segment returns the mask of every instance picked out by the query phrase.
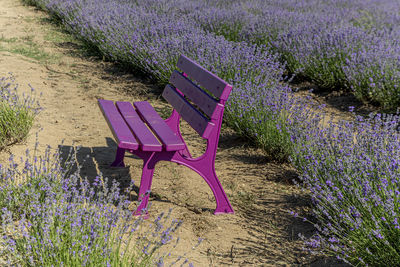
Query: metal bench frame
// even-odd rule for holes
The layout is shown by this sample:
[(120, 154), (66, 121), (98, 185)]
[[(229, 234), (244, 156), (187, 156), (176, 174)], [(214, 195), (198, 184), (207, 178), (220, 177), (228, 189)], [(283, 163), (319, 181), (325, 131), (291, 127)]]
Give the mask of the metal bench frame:
[[(177, 67), (184, 72), (174, 71), (169, 79), (170, 83), (164, 88), (163, 97), (174, 107), (171, 116), (164, 121), (147, 101), (130, 103), (126, 102), (116, 102), (105, 100), (98, 100), (99, 105), (111, 129), (118, 144), (115, 161), (110, 165), (116, 167), (125, 166), (123, 161), (125, 150), (143, 159), (143, 167), (139, 193), (139, 205), (134, 214), (138, 215), (146, 213), (155, 165), (160, 161), (171, 161), (188, 167), (201, 175), (210, 187), (216, 200), (216, 208), (214, 214), (227, 213), (234, 213), (233, 209), (215, 172), (215, 161), (222, 121), (225, 103), (233, 87), (182, 54), (178, 60)], [(179, 124), (181, 118), (185, 120), (199, 135), (207, 141), (207, 147), (204, 154), (196, 158), (192, 157), (182, 136)], [(205, 90), (201, 89), (198, 85), (202, 86)]]

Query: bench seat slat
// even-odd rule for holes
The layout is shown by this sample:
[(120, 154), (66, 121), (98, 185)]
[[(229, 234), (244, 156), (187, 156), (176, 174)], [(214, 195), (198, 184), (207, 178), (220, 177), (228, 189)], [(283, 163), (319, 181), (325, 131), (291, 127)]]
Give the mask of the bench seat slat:
[(185, 56), (181, 55), (177, 63), (177, 67), (189, 76), (189, 77), (197, 82), (212, 93), (218, 98), (225, 100), (228, 98), (232, 88), (233, 87), (217, 76), (207, 70), (195, 62)]
[(212, 119), (215, 119), (218, 115), (221, 108), (223, 109), (223, 106), (219, 105), (217, 101), (210, 96), (203, 90), (187, 78), (177, 71), (174, 71), (171, 76), (169, 81), (172, 84), (195, 104), (207, 115)]
[(177, 92), (175, 88), (168, 84), (165, 88), (163, 92), (163, 96), (174, 108), (182, 117), (185, 121), (189, 123), (194, 130), (201, 136), (204, 138), (208, 137), (212, 129), (215, 125), (209, 121), (206, 117), (191, 105), (182, 95)]
[(135, 107), (137, 112), (138, 112), (161, 141), (165, 147), (166, 151), (175, 151), (184, 149), (185, 145), (179, 137), (173, 133), (171, 129), (159, 115), (149, 103), (145, 101), (140, 102), (135, 102), (133, 103)]
[(130, 102), (116, 102), (117, 107), (128, 125), (136, 137), (140, 144), (141, 149), (144, 151), (162, 151), (162, 145), (157, 139), (147, 126), (141, 119)]
[(114, 136), (118, 143), (118, 146), (122, 148), (135, 150), (138, 149), (139, 145), (125, 121), (115, 106), (113, 101), (98, 99), (98, 103), (103, 114)]

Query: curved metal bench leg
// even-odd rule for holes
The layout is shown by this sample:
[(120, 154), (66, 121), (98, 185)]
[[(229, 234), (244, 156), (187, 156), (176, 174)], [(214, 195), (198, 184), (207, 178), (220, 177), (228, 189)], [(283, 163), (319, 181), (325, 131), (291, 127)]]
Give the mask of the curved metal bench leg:
[(143, 165), (141, 181), (139, 190), (139, 194), (138, 198), (139, 204), (135, 212), (134, 211), (134, 215), (146, 215), (147, 213), (147, 209), (151, 187), (155, 164), (157, 163), (157, 159), (153, 156), (157, 153), (153, 152), (148, 154), (146, 153), (143, 157)]
[(201, 175), (210, 187), (214, 195), (216, 202), (216, 208), (214, 212), (214, 214), (228, 213), (234, 213), (234, 211), (225, 192), (224, 191), (222, 186), (216, 175), (214, 168), (210, 167), (206, 169), (201, 170), (201, 171), (196, 168), (191, 167), (197, 172), (197, 173)]
[(213, 214), (230, 213), (235, 213), (224, 190), (216, 174), (214, 164), (212, 161), (212, 157), (208, 157), (197, 160), (188, 160), (181, 155), (177, 154), (175, 158), (172, 161), (183, 165), (188, 167), (197, 173), (206, 181), (213, 193), (216, 201), (216, 208)]

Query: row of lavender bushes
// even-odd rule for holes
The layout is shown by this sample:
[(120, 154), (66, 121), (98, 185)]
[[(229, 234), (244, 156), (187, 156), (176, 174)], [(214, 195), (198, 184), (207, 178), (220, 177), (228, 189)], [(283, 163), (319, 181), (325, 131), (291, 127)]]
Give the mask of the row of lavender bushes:
[(212, 0), (208, 1), (164, 0), (159, 1), (149, 0), (139, 4), (149, 10), (154, 10), (159, 14), (167, 13), (173, 16), (183, 16), (195, 23), (198, 27), (225, 37), (229, 40), (265, 46), (270, 50), (278, 53), (289, 71), (310, 80), (319, 86), (327, 89), (346, 88), (351, 91), (360, 99), (377, 103), (389, 110), (395, 110), (400, 104), (400, 44), (400, 18), (399, 14), (400, 6), (399, 2), (387, 0), (358, 0), (354, 1), (328, 0), (295, 1), (291, 0), (277, 1), (250, 0), (244, 1), (226, 1)]
[(76, 172), (70, 172), (75, 162), (74, 154), (66, 160), (62, 160), (58, 152), (52, 153), (49, 146), (43, 156), (30, 155), (27, 149), (26, 157), (16, 161), (11, 155), (8, 166), (0, 166), (0, 204), (1, 214), (0, 265), (5, 266), (164, 266), (165, 259), (169, 256), (165, 250), (162, 254), (160, 248), (171, 242), (176, 231), (181, 225), (180, 221), (170, 219), (170, 212), (166, 214), (162, 213), (155, 219), (153, 224), (145, 225), (142, 218), (132, 218), (132, 212), (128, 209), (131, 202), (126, 193), (131, 191), (133, 183), (124, 191), (120, 190), (120, 185), (113, 180), (111, 187), (106, 178), (98, 176), (91, 182), (79, 175), (79, 165)]
[(18, 93), (18, 86), (15, 82), (14, 77), (11, 75), (7, 77), (0, 78), (0, 150), (4, 149), (7, 146), (24, 140), (27, 136), (33, 124), (34, 117), (40, 111), (40, 107), (34, 96), (34, 91), (32, 87), (30, 94), (22, 95)]
[[(227, 119), (238, 131), (254, 139), (267, 150), (282, 158), (289, 157), (301, 174), (302, 184), (312, 193), (314, 204), (315, 224), (318, 230), (316, 237), (306, 242), (312, 247), (317, 247), (321, 252), (335, 255), (355, 265), (397, 265), (400, 261), (397, 222), (400, 216), (398, 201), (399, 184), (397, 180), (399, 154), (398, 117), (376, 117), (368, 119), (357, 118), (354, 122), (341, 121), (337, 124), (323, 124), (324, 118), (320, 116), (322, 109), (313, 109), (306, 100), (300, 100), (294, 96), (289, 88), (280, 82), (285, 68), (277, 62), (278, 56), (270, 53), (267, 44), (250, 45), (247, 41), (234, 42), (206, 30), (184, 16), (174, 16), (167, 13), (174, 6), (165, 2), (161, 10), (149, 8), (150, 4), (158, 4), (157, 1), (136, 2), (132, 1), (84, 1), (76, 0), (67, 2), (47, 0), (38, 2), (59, 18), (69, 30), (87, 42), (98, 47), (100, 51), (112, 59), (127, 62), (151, 75), (161, 83), (165, 83), (176, 62), (178, 55), (183, 52), (231, 83), (235, 89), (228, 105)], [(265, 9), (254, 9), (255, 14)], [(227, 3), (220, 1), (220, 8)]]
[(317, 251), (326, 255), (333, 255), (355, 266), (400, 266), (400, 115), (370, 115), (369, 117), (355, 116), (355, 121), (335, 120), (319, 114), (315, 114), (312, 125), (307, 125), (301, 131), (297, 130), (292, 132), (293, 141), (297, 144), (291, 157), (291, 161), (301, 174), (301, 185), (311, 193), (314, 218), (303, 218), (314, 224), (318, 231), (315, 235), (305, 241), (305, 248), (313, 252)]

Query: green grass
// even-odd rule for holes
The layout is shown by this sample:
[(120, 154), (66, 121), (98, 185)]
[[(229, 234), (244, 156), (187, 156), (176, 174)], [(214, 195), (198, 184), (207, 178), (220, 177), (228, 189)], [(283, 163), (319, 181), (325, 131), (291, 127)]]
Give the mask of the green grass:
[(46, 6), (42, 3), (38, 3), (37, 1), (33, 0), (21, 0), (22, 4), (26, 5), (27, 6), (37, 6), (39, 8), (43, 8)]
[(45, 34), (44, 38), (47, 42), (48, 41), (55, 43), (60, 43), (67, 42), (76, 43), (77, 41), (74, 37), (65, 33), (60, 30), (50, 30)]
[(0, 42), (10, 43), (14, 43), (18, 41), (18, 38), (14, 37), (12, 38), (8, 38), (4, 37), (3, 33), (0, 38)]
[(55, 57), (51, 55), (43, 50), (39, 48), (39, 46), (35, 44), (36, 45), (19, 45), (8, 50), (9, 52), (21, 55), (41, 62), (50, 60), (54, 58)]
[(17, 38), (15, 37), (11, 38), (7, 38), (2, 35), (0, 38), (0, 50), (9, 52), (14, 54), (18, 54), (28, 58), (33, 59), (42, 63), (49, 62), (55, 62), (58, 60), (59, 56), (54, 55), (47, 52), (38, 44), (33, 40), (33, 35), (28, 35), (21, 38)]

